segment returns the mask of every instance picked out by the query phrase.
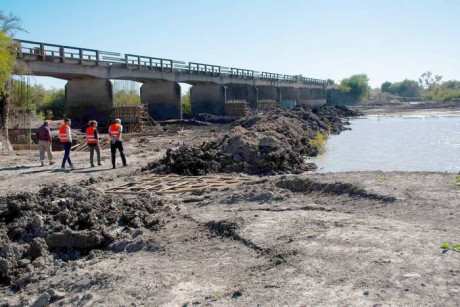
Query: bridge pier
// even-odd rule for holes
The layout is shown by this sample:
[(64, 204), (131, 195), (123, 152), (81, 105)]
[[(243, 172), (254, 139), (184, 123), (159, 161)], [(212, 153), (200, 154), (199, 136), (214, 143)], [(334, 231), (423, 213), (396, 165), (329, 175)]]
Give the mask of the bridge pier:
[(298, 88), (290, 87), (281, 87), (279, 88), (280, 94), (280, 105), (282, 108), (293, 107), (297, 105), (298, 104), (299, 96), (299, 90)]
[(281, 102), (280, 89), (274, 86), (257, 86), (258, 94), (258, 100), (273, 100), (277, 102)]
[(281, 101), (295, 101), (297, 104), (297, 102), (299, 98), (299, 90), (298, 88), (290, 87), (280, 87), (279, 89), (280, 91)]
[(217, 115), (224, 115), (225, 113), (226, 92), (226, 88), (225, 86), (213, 83), (204, 83), (198, 84), (192, 86), (190, 90), (191, 100), (191, 114), (203, 113), (207, 113)]
[(325, 89), (321, 88), (303, 88), (299, 89), (299, 104), (302, 105), (308, 105), (312, 106), (317, 105), (322, 105), (326, 103), (326, 93)]
[(65, 112), (72, 121), (72, 127), (80, 127), (87, 123), (89, 120), (94, 119), (103, 125), (108, 124), (110, 115), (112, 111), (113, 106), (112, 83), (107, 79), (75, 79), (67, 82), (65, 86), (65, 93), (66, 99)]
[(148, 112), (151, 117), (158, 120), (178, 119), (182, 119), (182, 111), (180, 85), (176, 82), (158, 80), (160, 81), (151, 81), (143, 83), (140, 89), (140, 93), (141, 103), (148, 105)]
[(312, 89), (310, 88), (299, 88), (299, 99), (298, 104), (301, 105), (312, 105), (312, 92), (311, 94)]
[(244, 100), (252, 107), (256, 107), (258, 98), (258, 91), (256, 87), (244, 84), (232, 84), (234, 83), (226, 85), (226, 100)]

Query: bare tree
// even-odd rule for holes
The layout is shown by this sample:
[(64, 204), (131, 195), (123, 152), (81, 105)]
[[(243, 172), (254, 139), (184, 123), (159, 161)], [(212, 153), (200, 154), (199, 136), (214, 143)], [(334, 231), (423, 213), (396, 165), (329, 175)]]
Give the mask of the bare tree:
[(0, 31), (1, 31), (8, 35), (12, 37), (18, 32), (27, 32), (22, 26), (22, 21), (20, 17), (16, 16), (14, 16), (10, 11), (9, 15), (5, 15), (4, 13), (0, 11)]

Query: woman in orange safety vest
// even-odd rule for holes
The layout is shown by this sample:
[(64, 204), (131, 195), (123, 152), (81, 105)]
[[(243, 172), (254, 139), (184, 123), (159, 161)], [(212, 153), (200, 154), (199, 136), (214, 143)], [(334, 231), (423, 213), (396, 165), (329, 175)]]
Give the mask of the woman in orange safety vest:
[(65, 162), (67, 161), (71, 169), (75, 169), (75, 168), (71, 161), (70, 157), (70, 153), (72, 145), (72, 138), (70, 125), (72, 121), (68, 118), (64, 120), (64, 124), (59, 128), (59, 138), (64, 150), (64, 155), (61, 167), (62, 170), (65, 170)]
[(86, 130), (86, 137), (87, 143), (90, 153), (90, 163), (91, 167), (94, 167), (94, 151), (96, 151), (98, 164), (100, 167), (101, 163), (100, 149), (99, 136), (97, 128), (97, 121), (93, 120), (89, 122), (89, 126)]
[(121, 124), (121, 120), (119, 119), (115, 119), (114, 124), (110, 125), (109, 130), (109, 134), (111, 138), (111, 156), (112, 164), (113, 168), (116, 168), (116, 151), (118, 148), (122, 160), (123, 166), (127, 166), (126, 160), (123, 149), (122, 136), (123, 127)]

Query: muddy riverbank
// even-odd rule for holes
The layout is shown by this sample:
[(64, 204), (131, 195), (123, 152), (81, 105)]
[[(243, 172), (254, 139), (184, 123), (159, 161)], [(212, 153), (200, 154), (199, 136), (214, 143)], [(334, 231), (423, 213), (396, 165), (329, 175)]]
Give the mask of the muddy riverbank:
[[(155, 208), (155, 214), (161, 222), (152, 228), (142, 225), (134, 232), (125, 227), (124, 249), (101, 248), (71, 260), (41, 257), (21, 262), (21, 269), (32, 279), (19, 290), (4, 286), (0, 290), (3, 304), (18, 304), (26, 306), (40, 298), (56, 305), (127, 305), (132, 303), (162, 306), (225, 305), (387, 305), (435, 305), (454, 306), (459, 304), (460, 282), (460, 254), (452, 251), (442, 252), (442, 242), (457, 243), (460, 234), (457, 221), (460, 217), (458, 207), (459, 187), (453, 185), (455, 178), (452, 174), (432, 173), (402, 173), (358, 172), (321, 175), (292, 175), (267, 177), (257, 183), (223, 191), (211, 191), (196, 195), (186, 195), (162, 198), (163, 206), (158, 206), (157, 199), (143, 199), (143, 206)], [(127, 202), (119, 210), (132, 210), (133, 203)]]
[(460, 304), (460, 253), (441, 249), (442, 243), (459, 244), (460, 232), (458, 227), (460, 183), (455, 174), (419, 172), (354, 172), (321, 174), (310, 173), (264, 176), (252, 175), (250, 181), (238, 187), (221, 190), (206, 189), (193, 193), (137, 196), (105, 193), (106, 189), (128, 182), (145, 179), (150, 173), (141, 170), (148, 162), (161, 160), (169, 149), (199, 147), (205, 142), (218, 141), (232, 129), (228, 124), (184, 128), (178, 127), (152, 135), (134, 135), (125, 144), (129, 167), (112, 170), (108, 162), (109, 150), (103, 150), (104, 166), (97, 168), (89, 168), (87, 152), (72, 152), (78, 169), (69, 173), (61, 172), (53, 166), (39, 167), (36, 152), (18, 152), (2, 155), (0, 170), (0, 272), (1, 276), (0, 305), (9, 306), (127, 305), (179, 306), (316, 305), (431, 305), (455, 306)]

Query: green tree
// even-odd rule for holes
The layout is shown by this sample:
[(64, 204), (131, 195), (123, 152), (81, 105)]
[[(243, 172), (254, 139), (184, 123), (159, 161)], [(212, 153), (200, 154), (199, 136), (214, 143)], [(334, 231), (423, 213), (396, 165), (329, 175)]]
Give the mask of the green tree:
[(64, 115), (65, 111), (65, 89), (52, 89), (46, 91), (45, 96), (42, 102), (38, 103), (36, 111), (42, 118), (47, 119), (62, 119)]
[(381, 92), (389, 92), (389, 89), (392, 84), (391, 82), (387, 81), (385, 82), (381, 85)]
[(423, 89), (420, 87), (418, 82), (416, 81), (406, 79), (402, 81), (390, 84), (386, 91), (393, 94), (405, 97), (420, 97), (421, 93)]
[(363, 102), (367, 98), (370, 91), (369, 83), (369, 79), (366, 74), (357, 74), (347, 78), (343, 79), (340, 84), (339, 89), (342, 93), (346, 94), (349, 100), (353, 100), (356, 102)]
[(460, 100), (460, 81), (454, 80), (450, 80), (442, 83), (436, 84), (431, 86), (425, 90), (422, 96), (424, 100), (438, 102), (453, 100)]
[(11, 76), (15, 68), (16, 61), (15, 60), (15, 50), (12, 37), (17, 31), (24, 31), (20, 24), (22, 23), (20, 18), (12, 15), (7, 16), (0, 12), (0, 137), (4, 139), (5, 148), (10, 149), (11, 147), (8, 140), (8, 130), (7, 125), (10, 100), (8, 92), (9, 88), (8, 84)]
[(183, 95), (181, 96), (182, 112), (184, 114), (190, 114), (191, 112), (191, 100), (190, 91), (188, 91)]
[(130, 91), (123, 90), (119, 90), (121, 91), (117, 91), (114, 95), (114, 105), (117, 106), (140, 105), (140, 97), (137, 91), (135, 90), (128, 90)]

